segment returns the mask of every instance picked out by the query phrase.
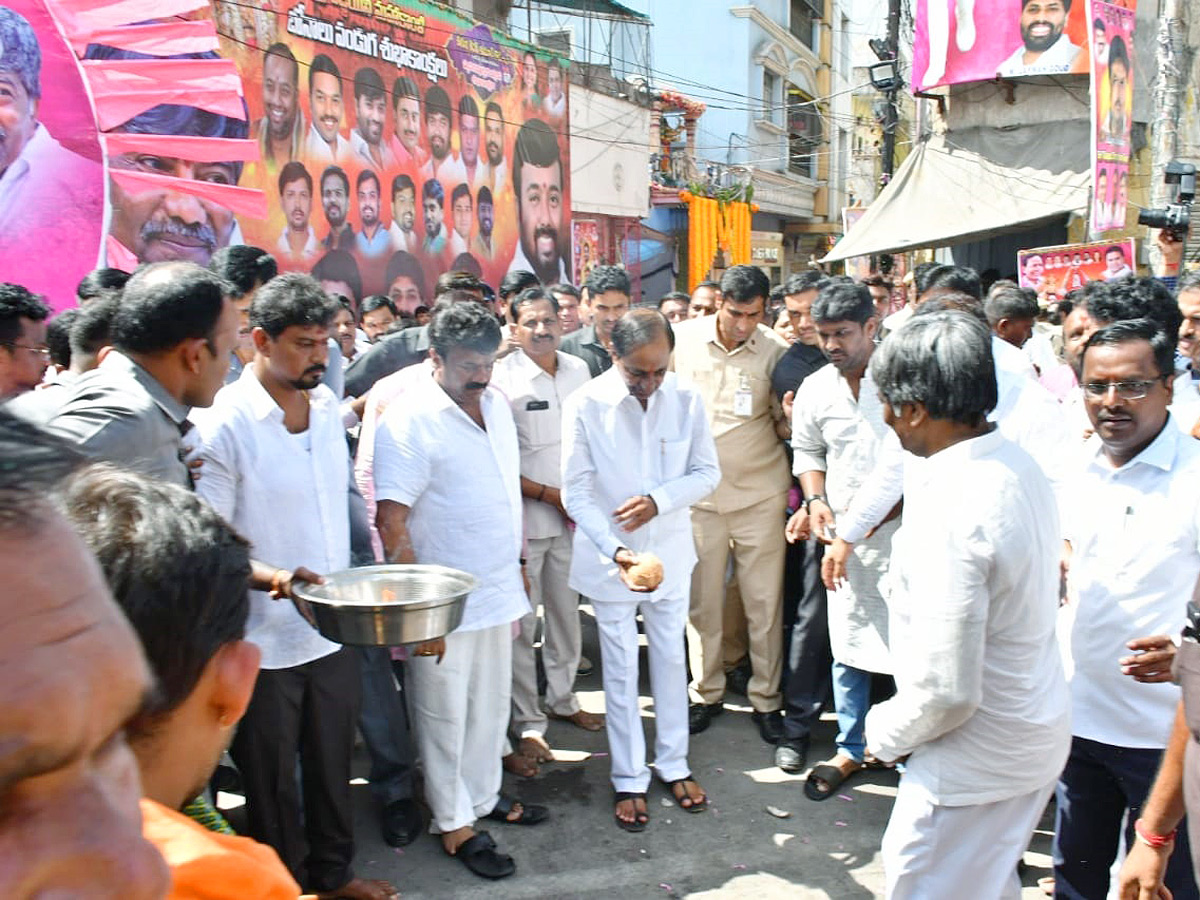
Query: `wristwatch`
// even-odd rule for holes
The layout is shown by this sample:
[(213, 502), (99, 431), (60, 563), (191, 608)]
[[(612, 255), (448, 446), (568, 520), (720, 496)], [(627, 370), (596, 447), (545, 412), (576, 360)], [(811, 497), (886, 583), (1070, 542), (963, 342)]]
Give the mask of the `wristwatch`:
[(811, 504), (815, 501), (819, 501), (823, 503), (828, 507), (830, 506), (829, 502), (824, 494), (815, 494), (804, 499), (805, 511), (811, 514)]

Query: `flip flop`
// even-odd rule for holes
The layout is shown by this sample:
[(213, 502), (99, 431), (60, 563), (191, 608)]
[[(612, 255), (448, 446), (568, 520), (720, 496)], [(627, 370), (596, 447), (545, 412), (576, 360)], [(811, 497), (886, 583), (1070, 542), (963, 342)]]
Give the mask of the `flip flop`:
[[(695, 800), (690, 797), (684, 786), (682, 796), (678, 795), (675, 790), (676, 786), (683, 786), (689, 782), (700, 787), (689, 772), (688, 776), (676, 780), (663, 783), (668, 787), (675, 802), (683, 811), (690, 813), (700, 813), (706, 810), (708, 805), (708, 798), (706, 792), (702, 799)], [(688, 806), (683, 804), (684, 798), (691, 801)]]
[(456, 853), (450, 854), (461, 861), (470, 871), (481, 877), (496, 880), (507, 877), (515, 873), (515, 863), (510, 856), (497, 852), (496, 844), (487, 831), (480, 831), (459, 846)]
[[(510, 825), (532, 826), (545, 821), (549, 816), (549, 811), (545, 806), (525, 804), (513, 798), (501, 795), (492, 811), (487, 814), (485, 818)], [(516, 819), (508, 818), (518, 803), (522, 806), (520, 814)]]
[[(635, 819), (631, 821), (622, 820), (616, 813), (614, 805), (614, 819), (619, 827), (627, 832), (636, 833), (644, 831), (649, 820), (649, 816), (647, 811), (638, 812), (635, 808)], [(645, 792), (616, 792), (614, 798), (614, 804), (631, 800), (635, 801), (640, 799), (644, 804), (647, 796)]]
[[(810, 799), (819, 802), (826, 800), (833, 796), (841, 785), (854, 773), (863, 769), (863, 764), (857, 764), (857, 768), (850, 773), (846, 773), (839, 767), (825, 763), (821, 763), (814, 767), (807, 776), (804, 788), (805, 795)], [(824, 783), (824, 790), (820, 785)]]

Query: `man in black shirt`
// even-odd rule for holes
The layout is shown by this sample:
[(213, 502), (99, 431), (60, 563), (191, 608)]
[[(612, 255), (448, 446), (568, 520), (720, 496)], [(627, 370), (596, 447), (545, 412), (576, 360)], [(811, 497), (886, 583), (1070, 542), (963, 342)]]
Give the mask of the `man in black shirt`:
[(566, 336), (563, 340), (560, 350), (585, 360), (593, 378), (599, 375), (611, 367), (612, 361), (609, 351), (612, 327), (630, 307), (631, 297), (631, 284), (628, 274), (623, 267), (607, 265), (595, 267), (589, 275), (587, 282), (593, 319), (593, 323)]

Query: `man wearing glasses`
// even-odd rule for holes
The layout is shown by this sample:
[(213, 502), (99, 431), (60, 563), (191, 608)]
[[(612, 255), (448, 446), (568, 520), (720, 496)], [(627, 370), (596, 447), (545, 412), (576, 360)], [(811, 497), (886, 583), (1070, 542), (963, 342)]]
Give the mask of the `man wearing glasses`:
[[(1141, 825), (1140, 813), (1170, 734), (1180, 691), (1171, 681), (1172, 639), (1185, 625), (1185, 604), (1200, 574), (1200, 444), (1179, 431), (1167, 409), (1173, 395), (1175, 337), (1147, 318), (1110, 323), (1089, 337), (1082, 354), (1081, 385), (1085, 407), (1094, 431), (1086, 445), (1083, 466), (1062, 494), (1063, 528), (1069, 562), (1064, 620), (1060, 623), (1072, 700), (1072, 747), (1059, 783), (1054, 859), (1058, 897), (1103, 897), (1109, 890), (1110, 870), (1123, 830), (1125, 848), (1161, 837)], [(1164, 881), (1176, 899), (1197, 897), (1184, 829)]]
[(49, 307), (37, 296), (24, 287), (9, 283), (0, 283), (0, 403), (31, 390), (41, 382), (49, 361), (49, 353), (46, 343), (46, 321), (49, 315)]

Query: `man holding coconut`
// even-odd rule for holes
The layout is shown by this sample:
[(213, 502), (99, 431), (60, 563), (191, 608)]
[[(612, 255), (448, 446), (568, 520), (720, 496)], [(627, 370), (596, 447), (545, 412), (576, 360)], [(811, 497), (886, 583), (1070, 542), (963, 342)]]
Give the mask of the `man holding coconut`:
[(612, 328), (613, 367), (568, 397), (563, 410), (563, 503), (576, 524), (569, 586), (593, 600), (600, 639), (617, 825), (627, 831), (642, 831), (649, 820), (645, 796), (650, 780), (638, 701), (638, 613), (643, 616), (656, 721), (655, 769), (681, 808), (698, 813), (707, 806), (707, 796), (691, 776), (688, 764), (688, 701), (684, 636), (692, 571), (697, 561), (689, 507), (715, 490), (721, 475), (701, 396), (668, 372), (674, 339), (669, 322), (657, 310), (637, 309), (624, 315)]

